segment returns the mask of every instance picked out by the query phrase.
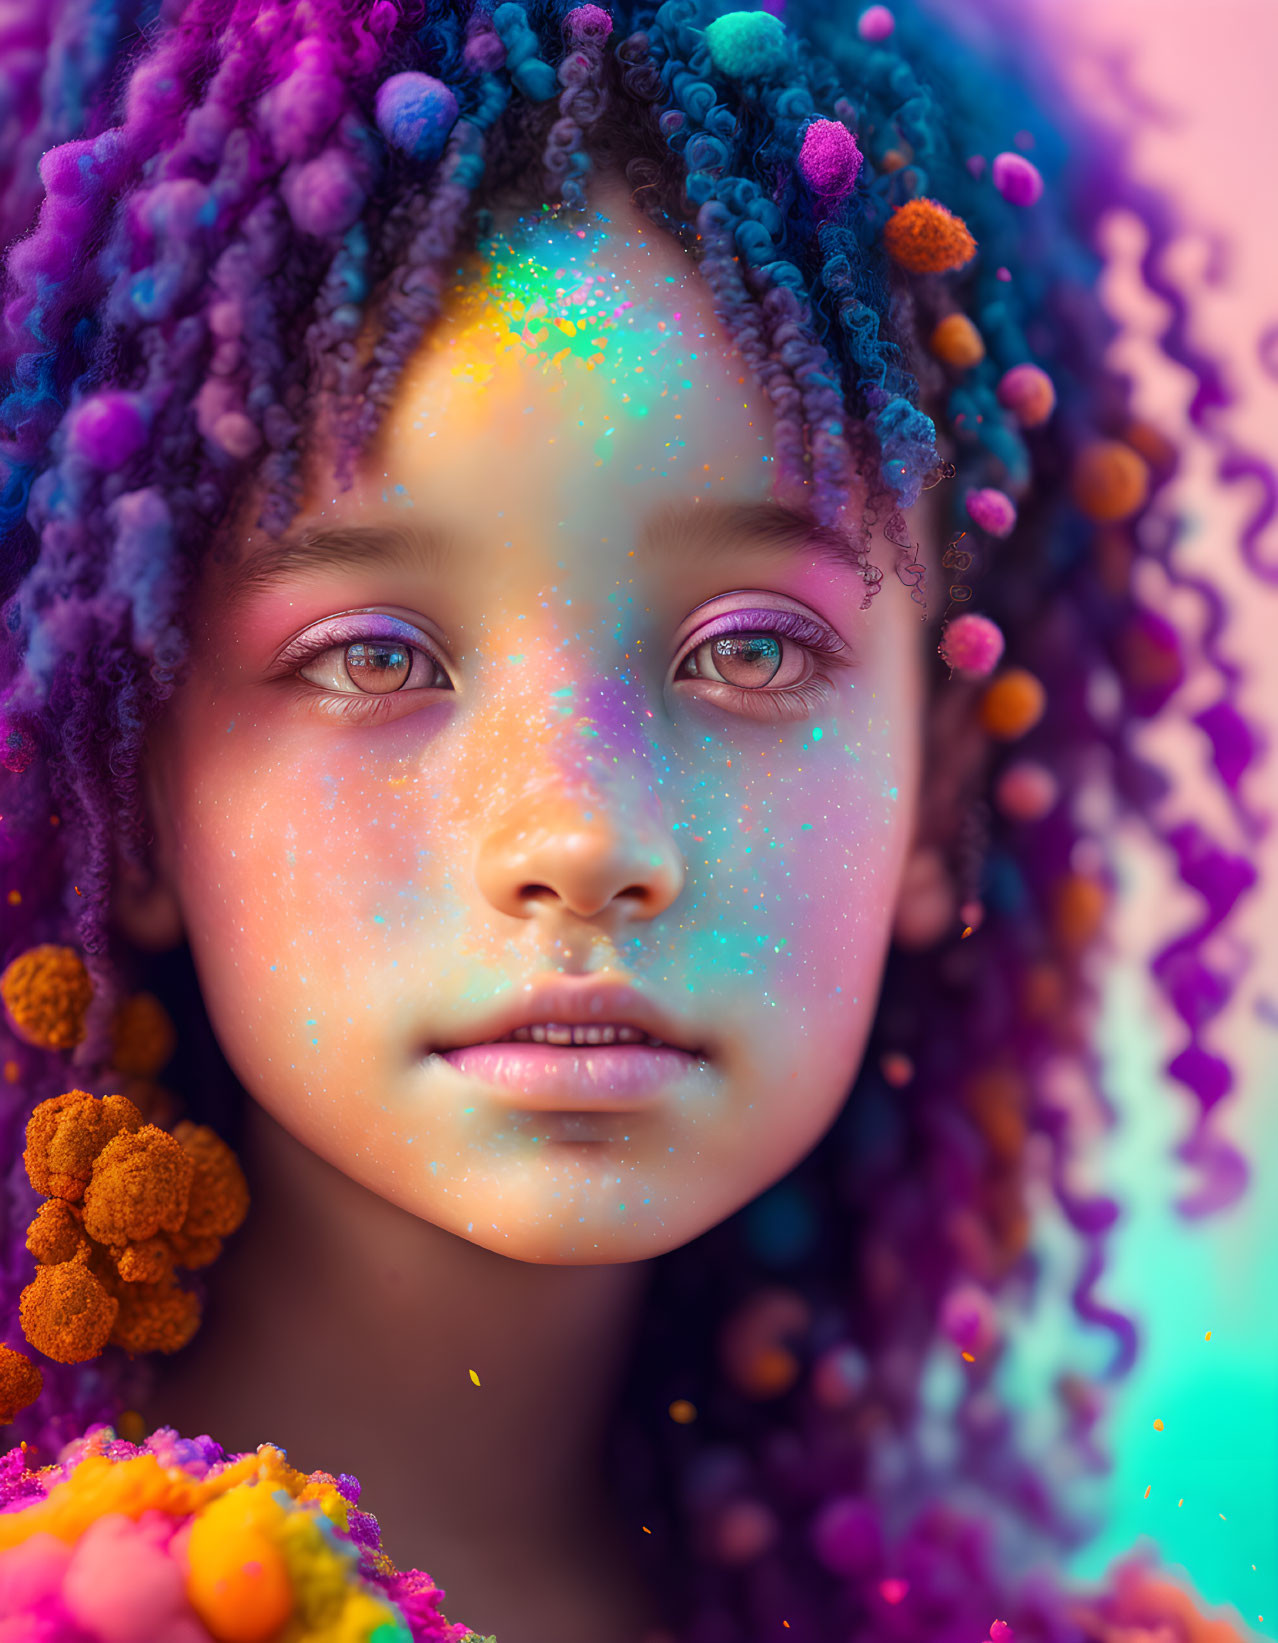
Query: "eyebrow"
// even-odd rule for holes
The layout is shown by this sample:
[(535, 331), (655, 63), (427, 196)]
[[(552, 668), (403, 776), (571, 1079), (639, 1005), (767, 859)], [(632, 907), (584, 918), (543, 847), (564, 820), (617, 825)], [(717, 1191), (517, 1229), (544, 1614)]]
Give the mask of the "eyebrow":
[[(850, 534), (840, 527), (821, 523), (808, 509), (765, 500), (741, 503), (667, 503), (650, 517), (635, 545), (636, 555), (684, 553), (726, 559), (741, 551), (791, 555), (810, 550), (841, 569), (861, 570), (859, 551)], [(232, 571), (226, 595), (232, 603), (240, 603), (287, 582), (336, 569), (357, 569), (374, 563), (432, 569), (441, 567), (456, 551), (456, 545), (443, 528), (415, 523), (407, 524), (346, 525), (304, 528), (257, 551)]]

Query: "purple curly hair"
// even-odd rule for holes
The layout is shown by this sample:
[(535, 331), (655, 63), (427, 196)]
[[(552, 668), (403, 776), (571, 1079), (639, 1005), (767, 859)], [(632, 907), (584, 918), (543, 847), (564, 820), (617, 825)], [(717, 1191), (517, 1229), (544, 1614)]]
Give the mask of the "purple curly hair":
[[(117, 851), (146, 864), (138, 769), (146, 728), (181, 676), (190, 590), (226, 519), (257, 484), (264, 530), (280, 532), (298, 508), (315, 404), (331, 407), (344, 472), (376, 432), (407, 361), (440, 312), (453, 267), (499, 199), (582, 208), (591, 165), (624, 170), (636, 204), (695, 256), (722, 318), (776, 410), (779, 461), (807, 478), (821, 517), (841, 506), (855, 472), (867, 492), (858, 527), (868, 601), (881, 574), (867, 552), (876, 525), (897, 548), (902, 580), (922, 577), (900, 508), (933, 491), (952, 608), (972, 600), (1045, 687), (1048, 709), (1021, 749), (1055, 773), (1061, 797), (1036, 821), (1016, 821), (991, 802), (1008, 753), (989, 742), (956, 796), (955, 746), (974, 733), (975, 688), (933, 663), (927, 838), (984, 919), (975, 933), (890, 956), (871, 1049), (837, 1126), (798, 1170), (724, 1225), (663, 1260), (611, 1442), (681, 1643), (748, 1643), (789, 1622), (798, 1637), (970, 1643), (1001, 1612), (1023, 1638), (1080, 1639), (1068, 1602), (1046, 1579), (1009, 1589), (993, 1523), (1013, 1515), (1024, 1545), (1061, 1546), (1078, 1536), (993, 1393), (1000, 1299), (1035, 1279), (1024, 1190), (1029, 1138), (1044, 1137), (1056, 1199), (1078, 1241), (1077, 1315), (1114, 1338), (1110, 1379), (1131, 1366), (1136, 1331), (1099, 1293), (1116, 1203), (1070, 1186), (1071, 1124), (1054, 1091), (1072, 1077), (1105, 1103), (1089, 1037), (1097, 920), (1079, 919), (1079, 890), (1113, 891), (1112, 824), (1139, 817), (1202, 902), (1201, 916), (1151, 961), (1185, 1034), (1168, 1068), (1194, 1104), (1180, 1155), (1197, 1169), (1185, 1214), (1206, 1214), (1242, 1190), (1246, 1166), (1209, 1122), (1234, 1077), (1205, 1035), (1238, 983), (1207, 947), (1255, 877), (1246, 852), (1265, 826), (1240, 793), (1260, 740), (1239, 715), (1220, 592), (1176, 567), (1177, 521), (1160, 500), (1178, 453), (1129, 411), (1130, 384), (1103, 363), (1113, 328), (1096, 299), (1098, 219), (1121, 206), (1145, 223), (1144, 281), (1172, 310), (1162, 348), (1197, 377), (1192, 421), (1216, 445), (1222, 482), (1259, 478), (1267, 497), (1239, 544), (1251, 567), (1275, 476), (1216, 427), (1230, 399), (1218, 367), (1189, 344), (1186, 303), (1163, 266), (1178, 224), (1167, 200), (1127, 179), (1122, 142), (1069, 107), (1002, 0), (967, 9), (986, 26), (969, 35), (923, 0), (898, 0), (892, 32), (863, 39), (848, 5), (786, 0), (764, 12), (725, 14), (715, 0), (573, 6), (562, 0), (55, 0), (0, 10), (0, 232), (7, 246), (0, 351), (0, 530), (3, 963), (40, 941), (77, 946), (95, 984), (85, 1037), (70, 1057), (33, 1048), (2, 1023), (0, 1338), (21, 1349), (17, 1299), (32, 1270), (23, 1231), (36, 1201), (21, 1170), (22, 1131), (34, 1104), (71, 1086), (107, 1093), (110, 1017), (136, 974), (107, 917)], [(1141, 723), (1168, 710), (1191, 668), (1218, 681), (1215, 702), (1195, 716), (1244, 844), (1233, 854), (1193, 821), (1162, 822), (1166, 780), (1135, 748)], [(44, 1365), (44, 1394), (10, 1429), (48, 1453), (132, 1399), (140, 1368), (111, 1351), (87, 1366)], [(907, 273), (886, 255), (884, 225), (914, 199), (939, 199), (969, 227), (980, 253), (958, 272)], [(1071, 484), (1078, 455), (1097, 440), (1125, 441), (1150, 468), (1148, 500), (1124, 519), (1098, 525)], [(933, 1354), (977, 1342), (943, 1470), (919, 1442), (920, 1380)], [(735, 1381), (723, 1342), (770, 1306), (785, 1344), (767, 1391)], [(1207, 621), (1194, 646), (1136, 596), (1142, 560), (1199, 595)], [(1032, 362), (1053, 378), (1056, 414), (1029, 430), (999, 400), (1006, 371)], [(1098, 1388), (1062, 1375), (1062, 1438), (1098, 1468)], [(976, 322), (986, 354), (960, 371), (927, 351), (935, 325), (953, 312)], [(973, 529), (966, 498), (991, 487), (1017, 499), (1009, 535)], [(860, 167), (845, 146), (801, 163), (806, 135), (823, 119), (856, 134)], [(1030, 144), (1046, 191), (1030, 211), (1015, 202), (1028, 172), (989, 159)], [(673, 1399), (696, 1405), (694, 1424), (669, 1420)]]

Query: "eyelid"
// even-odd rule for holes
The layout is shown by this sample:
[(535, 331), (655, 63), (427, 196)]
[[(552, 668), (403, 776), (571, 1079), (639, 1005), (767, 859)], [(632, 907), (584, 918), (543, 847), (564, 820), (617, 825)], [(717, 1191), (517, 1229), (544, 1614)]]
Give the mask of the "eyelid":
[(330, 649), (362, 639), (402, 640), (413, 644), (427, 653), (446, 671), (450, 671), (441, 645), (412, 623), (377, 608), (360, 611), (348, 612), (316, 622), (290, 640), (275, 654), (270, 665), (272, 673), (287, 674)]
[[(794, 603), (730, 605), (704, 621), (678, 649), (674, 668), (676, 672), (689, 655), (703, 644), (725, 632), (770, 631), (766, 623), (751, 624), (745, 619), (770, 614), (788, 619), (786, 627), (802, 621), (808, 631), (801, 636), (783, 630), (783, 636), (818, 653), (824, 661), (834, 666), (852, 666), (856, 659), (851, 647), (830, 623)], [(743, 590), (741, 597), (757, 600), (777, 596)], [(698, 611), (733, 595), (720, 595), (698, 607)]]

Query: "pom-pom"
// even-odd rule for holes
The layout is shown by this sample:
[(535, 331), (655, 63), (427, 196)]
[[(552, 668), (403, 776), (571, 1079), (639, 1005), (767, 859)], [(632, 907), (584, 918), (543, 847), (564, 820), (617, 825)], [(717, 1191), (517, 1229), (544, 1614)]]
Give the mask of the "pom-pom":
[(16, 1034), (26, 1042), (39, 1048), (65, 1051), (77, 1045), (84, 1036), (86, 1014), (93, 995), (92, 983), (79, 953), (70, 947), (44, 943), (21, 954), (9, 963), (0, 978), (0, 992)]
[(1018, 822), (1034, 822), (1047, 815), (1055, 805), (1059, 796), (1059, 783), (1053, 772), (1045, 766), (1030, 760), (1020, 760), (1001, 774), (995, 785), (994, 798), (997, 809), (1010, 820)]
[(1013, 1643), (1014, 1634), (1013, 1629), (1008, 1623), (1000, 1619), (995, 1619), (991, 1625), (989, 1635), (990, 1643)]
[(1076, 952), (1087, 946), (1100, 931), (1109, 905), (1109, 890), (1099, 880), (1083, 874), (1067, 874), (1053, 886), (1051, 927), (1058, 941), (1067, 951)]
[(175, 1138), (150, 1124), (134, 1132), (117, 1135), (96, 1158), (84, 1198), (84, 1223), (87, 1234), (102, 1243), (116, 1246), (150, 1239), (160, 1231), (178, 1232), (186, 1216), (194, 1169), (193, 1162)]
[(459, 114), (456, 97), (448, 86), (434, 77), (420, 71), (406, 71), (391, 76), (379, 86), (375, 101), (376, 123), (386, 142), (420, 164), (431, 164), (441, 152)]
[(134, 395), (116, 391), (93, 395), (75, 407), (69, 420), (68, 442), (70, 449), (103, 472), (113, 472), (124, 466), (147, 442), (147, 425)]
[(64, 1364), (85, 1362), (97, 1356), (106, 1345), (118, 1312), (118, 1303), (82, 1259), (39, 1268), (33, 1282), (22, 1291), (19, 1308), (21, 1325), (26, 1340), (47, 1357)]
[(1052, 379), (1038, 366), (1027, 363), (1011, 367), (1000, 379), (997, 389), (999, 402), (1014, 413), (1023, 427), (1037, 427), (1049, 418), (1055, 406), (1056, 396)]
[(967, 315), (954, 312), (942, 319), (932, 331), (928, 344), (931, 352), (944, 363), (958, 369), (968, 369), (981, 361), (985, 356), (985, 345), (979, 330)]
[(40, 1395), (43, 1383), (41, 1372), (24, 1354), (4, 1345), (0, 1345), (0, 1424), (9, 1424), (22, 1409), (29, 1407)]
[(60, 1198), (51, 1198), (42, 1204), (27, 1229), (26, 1247), (40, 1265), (54, 1265), (73, 1260), (83, 1252), (89, 1253), (90, 1247), (77, 1214), (70, 1204)]
[(237, 1230), (244, 1220), (249, 1204), (248, 1187), (239, 1163), (230, 1147), (208, 1127), (184, 1121), (176, 1126), (173, 1136), (193, 1166), (188, 1205), (181, 1231), (184, 1236), (194, 1238), (225, 1238)]
[(995, 156), (992, 165), (992, 180), (998, 192), (1013, 205), (1025, 207), (1034, 204), (1042, 195), (1044, 187), (1043, 177), (1035, 165), (1021, 154), (1013, 152), (1002, 152)]
[(356, 176), (350, 157), (340, 149), (330, 148), (305, 164), (290, 166), (284, 174), (280, 190), (294, 224), (303, 233), (324, 238), (344, 233), (356, 220), (364, 206), (365, 190)]
[(154, 995), (144, 992), (130, 997), (118, 1009), (113, 1020), (111, 1064), (118, 1071), (142, 1078), (151, 1078), (173, 1055), (176, 1041), (173, 1024), (161, 1003)]
[(775, 1514), (766, 1506), (757, 1501), (742, 1500), (731, 1503), (721, 1511), (715, 1524), (712, 1540), (713, 1555), (721, 1563), (731, 1566), (739, 1566), (755, 1560), (775, 1542), (779, 1527)]
[(24, 1163), (31, 1185), (43, 1195), (76, 1203), (83, 1197), (98, 1155), (114, 1138), (141, 1128), (141, 1115), (131, 1102), (118, 1094), (99, 1099), (86, 1092), (74, 1090), (37, 1104), (27, 1124)]
[(746, 1397), (762, 1401), (782, 1395), (795, 1383), (801, 1368), (799, 1360), (786, 1343), (792, 1337), (801, 1335), (811, 1326), (810, 1306), (792, 1289), (773, 1288), (760, 1291), (746, 1299), (725, 1324), (719, 1344), (721, 1362), (729, 1379)]
[(1146, 501), (1149, 487), (1149, 468), (1143, 457), (1125, 443), (1102, 439), (1085, 446), (1075, 462), (1072, 478), (1073, 496), (1080, 510), (1089, 518), (1099, 523), (1109, 523), (1128, 518), (1139, 510)]
[(855, 186), (864, 159), (854, 136), (841, 121), (818, 119), (812, 121), (805, 130), (799, 154), (799, 170), (808, 186), (822, 198), (832, 202), (844, 198)]
[(1003, 492), (993, 488), (975, 490), (967, 495), (965, 506), (970, 518), (982, 529), (995, 537), (1002, 538), (1008, 536), (1015, 526), (1017, 519), (1016, 504)]
[(127, 1284), (120, 1287), (118, 1313), (109, 1337), (111, 1343), (134, 1355), (156, 1352), (170, 1353), (179, 1350), (191, 1340), (199, 1326), (201, 1314), (199, 1299), (191, 1292), (183, 1289), (171, 1278), (154, 1284)]
[(233, 1493), (215, 1501), (193, 1525), (187, 1547), (189, 1572), (187, 1590), (191, 1605), (218, 1643), (265, 1643), (276, 1635), (294, 1612), (294, 1594), (285, 1560), (277, 1544), (253, 1520), (251, 1507)]
[(880, 1071), (885, 1081), (890, 1087), (898, 1089), (907, 1087), (914, 1077), (914, 1063), (910, 1057), (899, 1051), (888, 1051), (880, 1059)]
[(907, 202), (895, 210), (884, 227), (884, 241), (889, 254), (901, 266), (911, 273), (942, 273), (960, 268), (970, 261), (977, 249), (976, 243), (963, 220), (952, 213), (937, 200), (918, 198)]
[(612, 16), (601, 7), (593, 4), (583, 4), (573, 8), (566, 13), (562, 21), (563, 31), (567, 39), (577, 42), (588, 41), (599, 43), (605, 42), (612, 32), (614, 26)]
[(722, 73), (736, 79), (762, 78), (783, 68), (788, 60), (785, 26), (779, 19), (764, 11), (734, 11), (725, 13), (711, 21), (705, 29), (705, 39), (714, 65)]
[(857, 30), (861, 39), (872, 42), (878, 42), (891, 36), (895, 27), (895, 18), (888, 6), (877, 4), (869, 8), (858, 17)]
[(992, 619), (976, 613), (963, 613), (945, 626), (938, 649), (943, 660), (955, 671), (970, 677), (984, 677), (991, 673), (1003, 654), (1005, 641), (1002, 631)]
[(1000, 740), (1015, 740), (1029, 732), (1041, 719), (1046, 707), (1046, 692), (1038, 678), (1023, 668), (1013, 668), (1005, 671), (985, 690), (980, 707), (980, 722), (988, 734)]
[(939, 1320), (941, 1332), (963, 1353), (977, 1359), (990, 1350), (998, 1338), (998, 1329), (992, 1300), (986, 1292), (971, 1284), (963, 1284), (950, 1291), (943, 1303)]

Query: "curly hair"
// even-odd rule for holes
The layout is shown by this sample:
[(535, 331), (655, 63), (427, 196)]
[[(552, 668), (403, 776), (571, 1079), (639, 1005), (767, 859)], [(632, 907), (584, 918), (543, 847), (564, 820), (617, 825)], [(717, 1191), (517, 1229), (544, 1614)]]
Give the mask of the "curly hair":
[[(1006, 1527), (1021, 1558), (1079, 1537), (995, 1391), (1002, 1332), (1037, 1277), (1026, 1186), (1036, 1157), (1078, 1245), (1072, 1302), (1082, 1323), (1113, 1336), (1109, 1380), (1131, 1367), (1136, 1330), (1102, 1298), (1106, 1240), (1119, 1206), (1074, 1184), (1076, 1092), (1107, 1108), (1091, 1030), (1119, 819), (1139, 819), (1203, 910), (1150, 964), (1184, 1031), (1167, 1069), (1192, 1102), (1181, 1154), (1197, 1173), (1184, 1213), (1206, 1214), (1243, 1190), (1245, 1163), (1210, 1123), (1234, 1076), (1207, 1033), (1239, 982), (1209, 944), (1255, 877), (1248, 851), (1266, 825), (1241, 794), (1261, 739), (1238, 712), (1221, 593), (1176, 567), (1177, 519), (1164, 500), (1178, 450), (1130, 409), (1131, 384), (1105, 362), (1114, 327), (1097, 299), (1099, 219), (1126, 208), (1146, 226), (1143, 280), (1172, 310), (1161, 347), (1198, 380), (1192, 420), (1217, 449), (1221, 481), (1274, 474), (1231, 442), (1213, 414), (1231, 402), (1218, 366), (1189, 342), (1187, 306), (1163, 262), (1178, 225), (1170, 202), (1129, 179), (1122, 138), (1071, 107), (1012, 7), (899, 0), (891, 12), (800, 0), (734, 13), (709, 0), (573, 5), (564, 0), (55, 0), (1, 16), (0, 229), (7, 247), (0, 352), (4, 639), (0, 659), (3, 963), (43, 943), (78, 949), (93, 989), (77, 1043), (44, 1049), (1, 1022), (0, 1164), (7, 1189), (0, 1266), (0, 1338), (21, 1348), (18, 1299), (33, 1270), (23, 1234), (36, 1200), (21, 1170), (24, 1126), (36, 1102), (69, 1089), (116, 1091), (110, 1027), (135, 971), (108, 915), (118, 852), (144, 866), (148, 840), (138, 775), (146, 729), (182, 675), (191, 590), (227, 519), (257, 486), (262, 529), (278, 534), (299, 507), (317, 403), (332, 410), (343, 474), (379, 428), (404, 366), (443, 308), (455, 266), (501, 201), (582, 211), (591, 166), (624, 171), (635, 204), (695, 258), (721, 318), (774, 407), (780, 467), (807, 479), (818, 515), (834, 517), (857, 476), (866, 496), (855, 526), (868, 603), (883, 573), (868, 553), (877, 527), (919, 600), (924, 572), (901, 511), (926, 492), (939, 524), (944, 616), (977, 609), (1003, 630), (1005, 670), (1040, 682), (1042, 716), (1017, 740), (1002, 732), (983, 685), (931, 662), (928, 777), (921, 831), (960, 889), (961, 928), (928, 948), (890, 953), (870, 1050), (835, 1128), (795, 1172), (723, 1225), (661, 1261), (611, 1441), (682, 1643), (774, 1638), (942, 1640), (981, 1637), (999, 1612), (1024, 1636), (1062, 1640), (1083, 1635), (1049, 1578), (1008, 1587)], [(1165, 821), (1166, 778), (1137, 751), (1143, 724), (1170, 711), (1190, 671), (1216, 681), (1214, 702), (1194, 715), (1239, 833), (1231, 848), (1193, 820)], [(44, 1392), (10, 1429), (48, 1452), (133, 1398), (141, 1368), (111, 1349), (89, 1365), (44, 1365)], [(1098, 1468), (1099, 1388), (1062, 1366), (1061, 1439)], [(962, 1375), (951, 1446), (940, 1458), (922, 1437), (923, 1381), (939, 1355)], [(1200, 597), (1204, 631), (1191, 639), (1140, 598), (1147, 563)], [(1239, 548), (1260, 576), (1254, 521)]]

